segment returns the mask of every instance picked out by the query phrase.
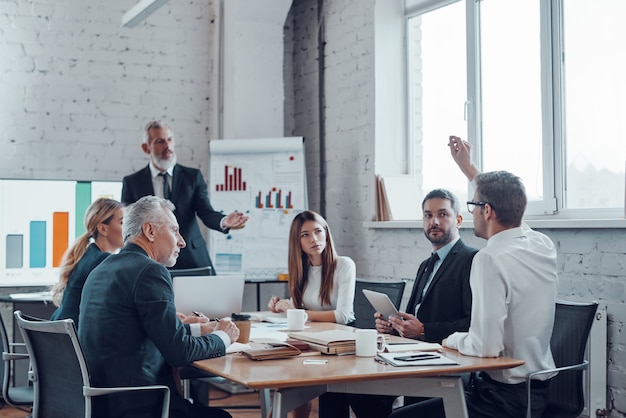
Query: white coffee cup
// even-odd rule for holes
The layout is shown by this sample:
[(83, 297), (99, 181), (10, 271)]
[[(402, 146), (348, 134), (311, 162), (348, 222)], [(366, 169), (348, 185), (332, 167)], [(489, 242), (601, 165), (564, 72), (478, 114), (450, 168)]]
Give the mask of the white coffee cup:
[(374, 329), (359, 329), (355, 331), (356, 337), (356, 356), (363, 357), (372, 357), (376, 356), (377, 352), (382, 351), (384, 338), (382, 335), (378, 335), (378, 332)]
[(308, 315), (304, 309), (287, 309), (287, 326), (288, 330), (293, 331), (299, 331), (304, 330), (305, 323), (308, 319)]

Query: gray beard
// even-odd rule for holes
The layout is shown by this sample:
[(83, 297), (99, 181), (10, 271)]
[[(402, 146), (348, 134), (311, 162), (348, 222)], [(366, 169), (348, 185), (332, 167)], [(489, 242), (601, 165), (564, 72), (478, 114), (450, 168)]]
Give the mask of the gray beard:
[(175, 153), (170, 160), (164, 160), (160, 158), (155, 157), (155, 165), (161, 168), (166, 171), (173, 167), (177, 162), (177, 157)]

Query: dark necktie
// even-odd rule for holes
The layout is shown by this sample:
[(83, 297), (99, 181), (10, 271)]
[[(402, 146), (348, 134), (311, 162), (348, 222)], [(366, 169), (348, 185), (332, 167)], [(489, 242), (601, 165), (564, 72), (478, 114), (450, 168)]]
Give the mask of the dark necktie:
[(162, 176), (163, 180), (163, 195), (164, 199), (170, 200), (171, 198), (171, 194), (170, 187), (168, 181), (168, 179), (170, 176), (168, 172), (162, 172), (157, 175)]
[(429, 281), (430, 275), (432, 274), (435, 263), (440, 259), (438, 255), (435, 251), (432, 255), (428, 262), (427, 266), (419, 280), (417, 291), (418, 300), (417, 304), (421, 304), (423, 298), (424, 290), (426, 286)]

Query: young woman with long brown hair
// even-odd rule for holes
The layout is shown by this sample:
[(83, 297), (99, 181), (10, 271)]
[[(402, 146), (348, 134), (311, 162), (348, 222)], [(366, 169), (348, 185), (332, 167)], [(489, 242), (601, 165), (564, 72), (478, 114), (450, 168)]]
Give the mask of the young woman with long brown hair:
[[(306, 309), (309, 321), (335, 322), (341, 324), (347, 324), (355, 320), (353, 309), (356, 277), (356, 267), (352, 259), (337, 255), (328, 225), (322, 216), (312, 211), (305, 211), (296, 215), (291, 225), (289, 237), (288, 266), (290, 299), (281, 299), (277, 296), (272, 297), (267, 305), (271, 312), (284, 312), (288, 309)], [(293, 411), (293, 418), (304, 418), (309, 416), (312, 402), (308, 402)]]
[(355, 288), (356, 270), (354, 262), (348, 257), (338, 256), (335, 250), (333, 240), (327, 222), (318, 214), (312, 211), (305, 211), (296, 215), (291, 225), (289, 237), (288, 266), (290, 295), (291, 299), (281, 299), (276, 296), (272, 297), (268, 304), (269, 310), (273, 312), (284, 312), (288, 309), (298, 308), (307, 310), (308, 320), (312, 321), (335, 322), (341, 324), (348, 324), (354, 320), (353, 305)]

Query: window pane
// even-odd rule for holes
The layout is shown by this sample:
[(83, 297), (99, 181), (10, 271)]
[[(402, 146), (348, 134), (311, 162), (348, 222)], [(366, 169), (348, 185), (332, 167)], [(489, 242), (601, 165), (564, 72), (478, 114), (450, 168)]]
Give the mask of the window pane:
[(458, 2), (451, 5), (409, 19), (408, 37), (409, 41), (409, 86), (410, 132), (413, 144), (415, 165), (414, 170), (422, 189), (422, 196), (434, 188), (445, 188), (455, 193), (461, 201), (467, 201), (467, 181), (451, 158), (447, 145), (450, 134), (465, 137), (467, 130), (464, 118), (464, 106), (466, 95), (466, 54), (465, 31), (465, 6), (463, 2)]
[(566, 161), (566, 206), (570, 209), (605, 208), (616, 208), (624, 206), (624, 188), (626, 149), (625, 127), (626, 113), (626, 72), (626, 48), (624, 44), (626, 29), (622, 21), (626, 15), (626, 0), (566, 0), (564, 4), (564, 19), (566, 139), (567, 156)]
[(529, 201), (543, 199), (541, 78), (540, 17), (539, 1), (499, 0), (486, 0), (480, 2), (481, 58), (483, 165), (483, 171), (507, 170), (523, 178)]

